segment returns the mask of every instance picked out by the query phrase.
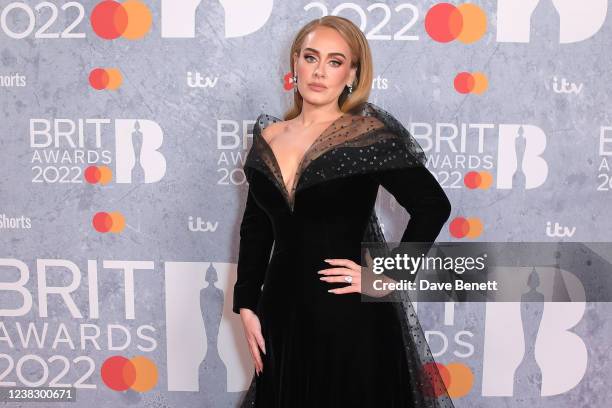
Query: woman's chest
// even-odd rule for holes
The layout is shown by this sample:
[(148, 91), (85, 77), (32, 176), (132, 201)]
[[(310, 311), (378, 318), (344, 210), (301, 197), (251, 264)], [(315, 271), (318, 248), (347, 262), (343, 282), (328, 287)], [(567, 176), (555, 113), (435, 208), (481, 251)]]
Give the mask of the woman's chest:
[(259, 204), (271, 217), (283, 215), (291, 216), (296, 215), (308, 218), (347, 217), (352, 214), (359, 215), (368, 214), (371, 210), (375, 203), (379, 185), (367, 174), (345, 175), (341, 177), (326, 178), (322, 177), (316, 180), (306, 177), (294, 193), (293, 202), (289, 201), (279, 186), (277, 181), (259, 172), (254, 172), (249, 176), (251, 190)]

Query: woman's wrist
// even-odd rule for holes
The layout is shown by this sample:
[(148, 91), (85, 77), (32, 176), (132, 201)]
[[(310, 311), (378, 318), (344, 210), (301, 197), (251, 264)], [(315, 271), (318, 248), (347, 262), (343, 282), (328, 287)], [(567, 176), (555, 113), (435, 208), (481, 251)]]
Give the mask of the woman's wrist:
[(241, 318), (248, 317), (255, 315), (255, 312), (252, 310), (248, 308), (240, 308), (239, 310)]

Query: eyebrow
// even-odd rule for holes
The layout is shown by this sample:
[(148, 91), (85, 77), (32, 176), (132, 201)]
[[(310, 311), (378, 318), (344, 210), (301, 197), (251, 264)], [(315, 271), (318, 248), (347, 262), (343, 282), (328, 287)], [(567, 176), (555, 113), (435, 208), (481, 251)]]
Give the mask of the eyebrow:
[[(346, 59), (346, 56), (343, 54), (339, 52), (333, 52), (328, 54), (330, 55), (328, 56), (340, 56)], [(320, 52), (317, 50), (313, 48), (308, 47), (303, 50), (305, 51), (310, 51), (320, 55)]]

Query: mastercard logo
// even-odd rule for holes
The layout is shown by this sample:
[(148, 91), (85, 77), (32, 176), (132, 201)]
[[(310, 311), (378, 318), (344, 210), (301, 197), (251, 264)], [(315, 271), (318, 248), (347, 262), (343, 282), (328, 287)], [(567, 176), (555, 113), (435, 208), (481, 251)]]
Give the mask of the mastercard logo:
[(466, 72), (462, 72), (457, 74), (454, 80), (454, 87), (457, 92), (464, 94), (472, 93), (479, 94), (483, 94), (488, 88), (488, 79), (483, 73), (479, 72), (472, 73)]
[(158, 371), (154, 362), (149, 358), (142, 356), (137, 356), (131, 359), (120, 356), (112, 356), (104, 361), (101, 367), (101, 377), (106, 386), (116, 391), (124, 391), (130, 388), (135, 391), (140, 392), (145, 392), (150, 390), (157, 384), (158, 378)]
[(449, 3), (439, 3), (430, 8), (425, 17), (425, 30), (433, 40), (444, 43), (456, 40), (466, 44), (469, 44), (480, 40), (485, 33), (487, 28), (487, 17), (484, 11), (476, 5), (471, 3), (466, 3), (456, 6)]
[(459, 217), (455, 217), (449, 225), (449, 232), (453, 238), (475, 238), (481, 235), (484, 229), (482, 221), (480, 219), (473, 217), (469, 218)]
[[(436, 397), (447, 394), (453, 398), (458, 398), (467, 395), (472, 389), (474, 382), (474, 375), (472, 371), (467, 365), (460, 363), (450, 363), (445, 365), (437, 362), (423, 364), (423, 374), (426, 380), (422, 383), (425, 384), (423, 391), (425, 395)], [(442, 381), (440, 385), (440, 377)]]
[(464, 177), (464, 183), (467, 188), (472, 189), (488, 189), (492, 185), (493, 177), (491, 173), (487, 171), (479, 171), (481, 172), (473, 171), (469, 171)]
[(101, 185), (105, 185), (109, 183), (112, 178), (112, 171), (109, 167), (105, 166), (97, 166), (93, 165), (86, 168), (84, 175), (86, 181), (91, 184), (95, 184), (100, 183)]
[(92, 224), (95, 230), (102, 233), (106, 233), (109, 232), (114, 233), (118, 233), (122, 231), (125, 227), (125, 219), (123, 215), (119, 212), (98, 212), (93, 216)]
[(121, 37), (132, 40), (143, 38), (149, 32), (152, 22), (152, 15), (151, 11), (142, 1), (136, 0), (128, 0), (121, 3), (111, 0), (105, 0), (97, 4), (94, 8), (90, 17), (90, 21), (93, 31), (100, 37), (106, 39), (114, 39)]
[(102, 90), (106, 89), (111, 90), (115, 90), (119, 88), (122, 83), (123, 79), (120, 71), (116, 68), (96, 68), (91, 71), (89, 75), (89, 82), (92, 87), (97, 90)]

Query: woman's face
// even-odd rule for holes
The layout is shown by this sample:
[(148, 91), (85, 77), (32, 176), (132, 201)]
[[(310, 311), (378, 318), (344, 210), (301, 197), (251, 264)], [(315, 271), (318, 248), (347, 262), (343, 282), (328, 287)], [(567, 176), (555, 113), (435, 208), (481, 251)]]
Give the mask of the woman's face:
[(337, 101), (345, 86), (355, 83), (356, 67), (352, 69), (350, 63), (352, 56), (349, 46), (337, 31), (328, 27), (318, 27), (306, 36), (302, 45), (300, 55), (294, 54), (294, 71), (298, 78), (297, 82), (298, 90), (306, 102), (316, 105), (324, 104)]

